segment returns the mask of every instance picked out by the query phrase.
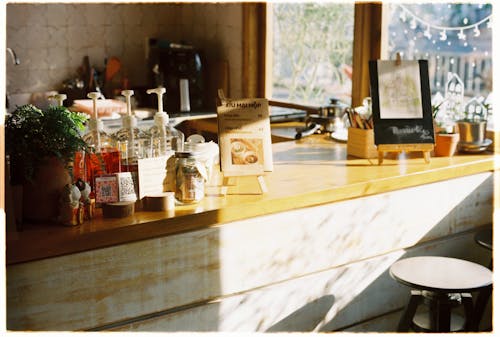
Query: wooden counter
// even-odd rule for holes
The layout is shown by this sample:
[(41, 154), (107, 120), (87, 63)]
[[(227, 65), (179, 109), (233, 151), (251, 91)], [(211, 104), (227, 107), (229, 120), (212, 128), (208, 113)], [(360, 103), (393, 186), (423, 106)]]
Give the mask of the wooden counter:
[[(323, 135), (316, 135), (299, 140), (273, 144), (274, 171), (264, 175), (269, 192), (263, 195), (254, 194), (257, 190), (257, 182), (253, 177), (238, 178), (237, 185), (229, 189), (229, 194), (225, 196), (207, 196), (199, 205), (177, 206), (175, 212), (137, 212), (131, 217), (120, 219), (102, 219), (101, 215), (77, 227), (67, 227), (40, 224), (36, 225), (26, 225), (22, 233), (8, 228), (6, 237), (7, 253), (7, 265), (36, 260), (158, 237), (171, 235), (219, 225), (237, 220), (381, 193), (497, 169), (493, 155), (489, 153), (469, 155), (460, 154), (450, 158), (433, 157), (430, 164), (426, 164), (422, 158), (407, 156), (403, 154), (398, 157), (387, 157), (382, 166), (377, 165), (376, 159), (372, 160), (347, 157), (345, 144), (338, 143)], [(215, 180), (220, 181), (220, 177), (216, 175)]]
[(290, 142), (274, 144), (274, 172), (264, 175), (269, 192), (263, 195), (247, 193), (257, 191), (257, 181), (242, 177), (230, 194), (224, 197), (208, 196), (198, 205), (177, 207), (175, 212), (148, 213), (138, 212), (130, 218), (106, 220), (99, 217), (79, 227), (32, 225), (22, 233), (7, 231), (6, 301), (8, 330), (77, 330), (247, 332), (394, 331), (410, 291), (392, 279), (388, 271), (393, 263), (403, 257), (427, 255), (449, 256), (484, 264), (490, 263), (491, 252), (476, 244), (473, 236), (493, 221), (493, 181), (498, 172), (493, 154), (460, 155), (450, 158), (432, 158), (429, 165), (419, 158), (386, 159), (382, 167), (365, 159), (347, 158), (345, 146), (320, 135)]

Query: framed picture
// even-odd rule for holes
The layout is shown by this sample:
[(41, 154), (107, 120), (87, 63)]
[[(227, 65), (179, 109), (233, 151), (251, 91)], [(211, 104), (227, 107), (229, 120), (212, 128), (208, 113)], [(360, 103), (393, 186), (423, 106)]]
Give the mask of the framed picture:
[(433, 122), (427, 60), (410, 61), (378, 60), (369, 62), (370, 76), (370, 87), (371, 91), (375, 144), (407, 144), (434, 143), (434, 137)]

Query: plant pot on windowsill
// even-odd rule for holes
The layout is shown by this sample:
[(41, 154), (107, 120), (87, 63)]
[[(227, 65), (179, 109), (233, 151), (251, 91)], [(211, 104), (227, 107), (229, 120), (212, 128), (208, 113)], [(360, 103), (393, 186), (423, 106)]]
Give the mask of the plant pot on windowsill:
[(434, 155), (440, 157), (450, 157), (454, 155), (457, 149), (458, 144), (461, 136), (457, 133), (437, 133), (436, 136), (435, 142)]
[(60, 209), (59, 200), (65, 185), (72, 183), (71, 178), (71, 166), (76, 152), (89, 150), (80, 133), (84, 128), (84, 123), (87, 119), (86, 115), (70, 111), (62, 106), (50, 107), (43, 111), (32, 105), (26, 105), (17, 108), (13, 113), (7, 116), (5, 127), (6, 151), (9, 157), (10, 173), (10, 184), (17, 187), (13, 189), (18, 194), (12, 198), (18, 203), (14, 208), (16, 211), (15, 218), (17, 224), (24, 222), (56, 222)]

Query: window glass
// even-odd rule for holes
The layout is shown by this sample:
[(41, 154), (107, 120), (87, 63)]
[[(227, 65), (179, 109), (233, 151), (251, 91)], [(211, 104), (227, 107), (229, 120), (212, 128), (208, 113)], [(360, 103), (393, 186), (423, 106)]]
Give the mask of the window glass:
[[(492, 59), (491, 55), (492, 43), (491, 15), (492, 11), (491, 4), (470, 3), (466, 4), (462, 3), (394, 4), (386, 5), (384, 10), (388, 10), (388, 42), (387, 49), (389, 58), (394, 59), (397, 52), (401, 53), (403, 59), (427, 59), (429, 63), (429, 75), (432, 95), (435, 103), (441, 98), (448, 97), (447, 92), (461, 94), (462, 108), (473, 99), (477, 99), (483, 103), (491, 104), (492, 78)], [(458, 114), (464, 112), (456, 110)]]
[(325, 105), (333, 97), (338, 98), (347, 103), (351, 103), (351, 88), (354, 12), (354, 4), (324, 3), (274, 3), (273, 8), (273, 68), (272, 95), (273, 99), (311, 105)]

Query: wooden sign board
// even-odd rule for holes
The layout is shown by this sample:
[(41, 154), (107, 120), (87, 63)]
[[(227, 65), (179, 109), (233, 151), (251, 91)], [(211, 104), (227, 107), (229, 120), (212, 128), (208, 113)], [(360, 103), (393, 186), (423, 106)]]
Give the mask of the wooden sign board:
[(430, 157), (429, 153), (434, 148), (434, 133), (428, 70), (428, 60), (406, 61), (399, 60), (378, 60), (369, 62), (371, 92), (375, 143), (378, 147), (380, 164), (383, 159), (383, 152), (398, 151), (424, 151), (424, 159), (428, 162)]

